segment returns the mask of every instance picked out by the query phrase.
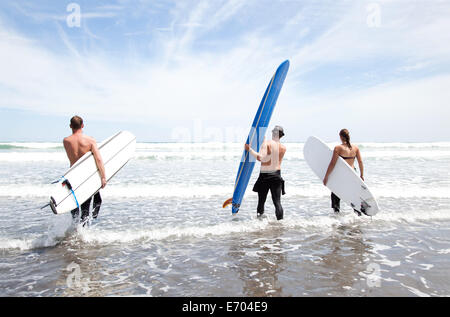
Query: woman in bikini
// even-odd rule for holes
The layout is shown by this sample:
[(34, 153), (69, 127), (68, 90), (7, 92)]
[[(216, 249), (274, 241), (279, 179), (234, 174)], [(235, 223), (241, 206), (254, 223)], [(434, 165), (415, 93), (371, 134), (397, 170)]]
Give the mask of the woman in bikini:
[[(348, 129), (342, 129), (339, 134), (342, 144), (335, 147), (334, 149), (332, 158), (323, 181), (323, 184), (326, 186), (329, 176), (333, 170), (337, 161), (339, 157), (343, 158), (350, 166), (356, 170), (354, 166), (355, 159), (357, 159), (359, 167), (361, 180), (364, 180), (364, 168), (359, 148), (358, 146), (350, 144), (350, 135)], [(331, 199), (332, 207), (335, 213), (339, 213), (340, 209), (340, 198), (333, 193), (331, 193)], [(354, 210), (360, 217), (361, 215), (360, 211)]]

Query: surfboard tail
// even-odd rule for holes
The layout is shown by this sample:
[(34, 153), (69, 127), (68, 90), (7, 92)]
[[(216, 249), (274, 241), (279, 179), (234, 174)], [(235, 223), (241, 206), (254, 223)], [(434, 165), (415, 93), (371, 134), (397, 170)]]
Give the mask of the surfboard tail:
[(234, 198), (230, 198), (223, 203), (223, 208), (225, 208), (231, 204), (233, 199)]

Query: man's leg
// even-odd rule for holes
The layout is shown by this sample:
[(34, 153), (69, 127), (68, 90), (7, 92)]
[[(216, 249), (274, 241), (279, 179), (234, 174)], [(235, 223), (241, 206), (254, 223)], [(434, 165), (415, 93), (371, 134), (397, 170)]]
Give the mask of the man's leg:
[(257, 211), (257, 215), (260, 216), (264, 214), (264, 207), (266, 199), (268, 194), (269, 188), (265, 187), (266, 188), (261, 189), (258, 192), (258, 202)]
[(331, 206), (336, 214), (340, 212), (340, 198), (333, 193), (331, 193)]
[(99, 191), (94, 195), (93, 200), (93, 211), (92, 215), (94, 219), (96, 219), (98, 215), (102, 203), (102, 199)]
[(81, 208), (81, 223), (84, 223), (87, 219), (89, 215), (90, 204), (92, 199), (92, 197), (90, 198), (80, 206)]
[(77, 207), (75, 210), (74, 208), (71, 212), (73, 220), (74, 219), (78, 217), (79, 215), (79, 210)]
[(270, 187), (272, 199), (273, 203), (275, 207), (275, 211), (277, 219), (278, 220), (282, 220), (283, 218), (283, 209), (281, 204), (282, 184), (280, 181), (279, 184), (273, 185)]

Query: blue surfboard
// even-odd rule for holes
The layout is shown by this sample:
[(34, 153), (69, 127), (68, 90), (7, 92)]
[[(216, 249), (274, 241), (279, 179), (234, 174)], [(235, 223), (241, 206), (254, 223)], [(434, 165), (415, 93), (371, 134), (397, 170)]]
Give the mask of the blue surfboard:
[[(278, 98), (289, 68), (289, 61), (285, 60), (278, 68), (271, 80), (266, 90), (256, 114), (249, 134), (246, 143), (251, 145), (252, 148), (259, 152), (261, 144), (263, 143), (265, 134)], [(257, 160), (247, 152), (249, 151), (244, 150), (239, 166), (234, 188), (233, 197), (224, 202), (223, 207), (224, 208), (230, 204), (232, 205), (232, 213), (236, 214), (239, 210), (255, 164)]]

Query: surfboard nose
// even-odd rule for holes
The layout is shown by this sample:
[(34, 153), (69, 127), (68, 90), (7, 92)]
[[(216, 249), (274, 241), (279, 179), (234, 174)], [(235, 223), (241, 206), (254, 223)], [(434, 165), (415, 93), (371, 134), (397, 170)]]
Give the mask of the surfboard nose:
[(289, 60), (285, 60), (279, 67), (279, 68), (284, 67), (288, 67), (288, 69), (290, 65), (290, 61)]

